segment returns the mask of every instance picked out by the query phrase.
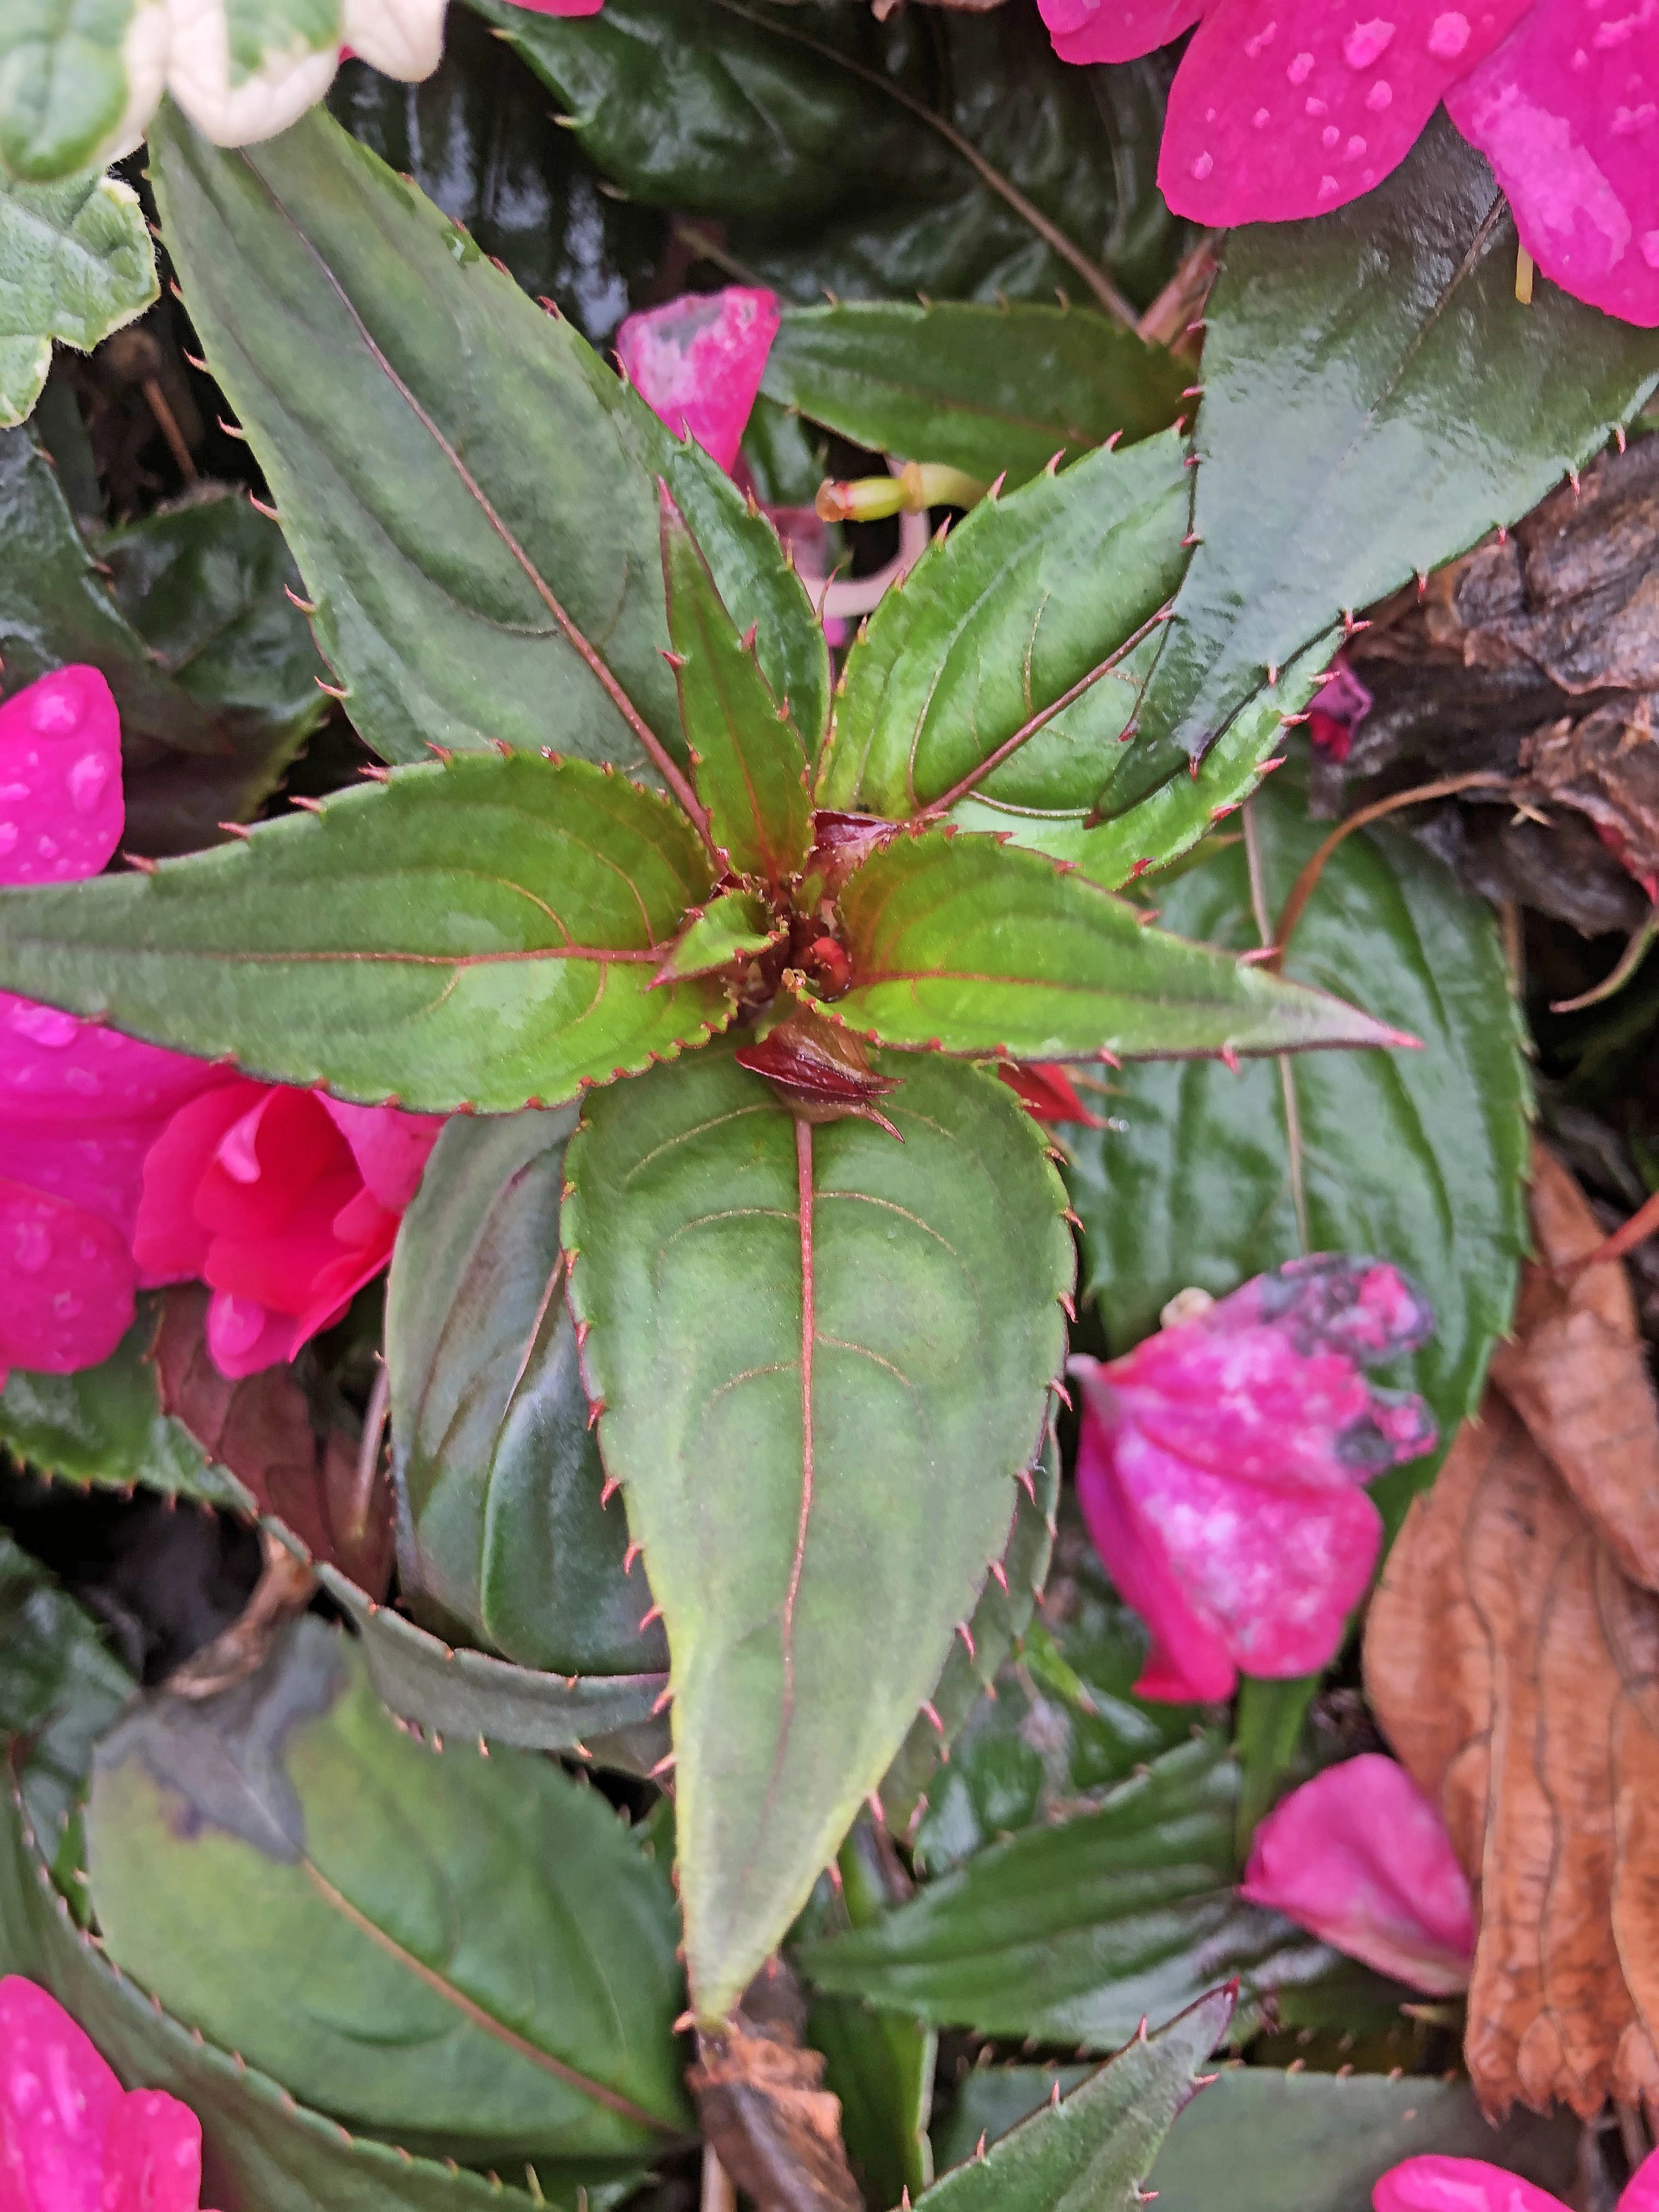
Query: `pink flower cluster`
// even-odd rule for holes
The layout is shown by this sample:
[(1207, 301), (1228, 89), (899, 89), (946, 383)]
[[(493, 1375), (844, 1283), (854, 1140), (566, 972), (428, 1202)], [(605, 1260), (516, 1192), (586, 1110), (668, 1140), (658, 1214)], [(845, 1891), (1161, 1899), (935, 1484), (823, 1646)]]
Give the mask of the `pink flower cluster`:
[(1443, 98), (1454, 125), (1488, 157), (1514, 211), (1522, 242), (1544, 273), (1579, 298), (1634, 324), (1659, 325), (1659, 0), (1375, 0), (1376, 14), (1311, 0), (1038, 0), (1058, 53), (1071, 63), (1117, 62), (1148, 52), (1198, 25), (1173, 82), (1158, 179), (1174, 210), (1213, 226), (1312, 216), (1341, 206), (1371, 188), (1402, 161)]
[(0, 2212), (198, 2212), (202, 2156), (201, 2125), (187, 2106), (162, 2091), (126, 2091), (84, 2033), (46, 1990), (20, 1976), (0, 1978)]
[[(132, 1322), (136, 1290), (199, 1275), (211, 1285), (209, 1345), (222, 1372), (235, 1376), (288, 1358), (388, 1261), (399, 1214), (413, 1195), (440, 1120), (343, 1104), (302, 1090), (261, 1084), (30, 1000), (0, 993), (0, 1383), (9, 1366), (69, 1372), (106, 1358)], [(125, 822), (118, 715), (106, 679), (92, 667), (73, 665), (42, 678), (0, 708), (0, 884), (76, 881), (98, 873), (116, 850)]]
[(1365, 1592), (1377, 1554), (1382, 1523), (1363, 1486), (1387, 1468), (1426, 1452), (1437, 1431), (1420, 1398), (1371, 1386), (1359, 1370), (1423, 1344), (1434, 1321), (1423, 1295), (1395, 1268), (1376, 1261), (1322, 1254), (1285, 1264), (1104, 1364), (1083, 1356), (1071, 1362), (1083, 1395), (1077, 1490), (1090, 1534), (1117, 1587), (1151, 1630), (1152, 1649), (1139, 1693), (1176, 1701), (1229, 1696), (1240, 1673), (1286, 1679), (1321, 1669), (1338, 1650), (1346, 1615)]

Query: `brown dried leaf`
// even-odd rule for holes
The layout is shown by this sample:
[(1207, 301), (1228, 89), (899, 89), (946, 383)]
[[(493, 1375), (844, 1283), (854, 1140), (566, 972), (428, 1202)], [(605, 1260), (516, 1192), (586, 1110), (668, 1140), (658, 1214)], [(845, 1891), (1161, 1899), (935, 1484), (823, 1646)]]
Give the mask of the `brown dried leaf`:
[(775, 1960), (747, 1992), (742, 2005), (720, 2033), (699, 2036), (699, 2062), (687, 2072), (706, 2134), (727, 2175), (762, 2212), (863, 2212), (863, 2201), (850, 2171), (841, 2133), (840, 2100), (821, 2087), (826, 2061), (817, 2051), (803, 2047), (805, 2010), (793, 1973)]
[(1380, 1725), (1419, 1784), (1437, 1802), (1480, 1903), (1480, 1928), (1469, 1996), (1466, 2054), (1475, 2089), (1490, 2112), (1560, 2100), (1589, 2119), (1611, 2095), (1659, 2115), (1659, 1601), (1647, 1586), (1659, 1557), (1659, 1420), (1626, 1287), (1616, 1267), (1592, 1268), (1565, 1288), (1549, 1269), (1593, 1247), (1599, 1228), (1567, 1170), (1540, 1147), (1534, 1153), (1532, 1219), (1541, 1258), (1526, 1270), (1514, 1340), (1500, 1349), (1480, 1419), (1464, 1427), (1432, 1492), (1414, 1503), (1372, 1605), (1365, 1637), (1365, 1685)]
[(394, 1547), (394, 1508), (388, 1474), (377, 1453), (364, 1481), (357, 1443), (338, 1430), (319, 1435), (306, 1395), (289, 1367), (276, 1366), (234, 1382), (223, 1377), (210, 1358), (205, 1337), (207, 1290), (195, 1284), (167, 1291), (154, 1354), (162, 1409), (180, 1421), (204, 1451), (236, 1476), (253, 1495), (259, 1510), (283, 1522), (314, 1559), (336, 1565), (377, 1601), (389, 1589)]

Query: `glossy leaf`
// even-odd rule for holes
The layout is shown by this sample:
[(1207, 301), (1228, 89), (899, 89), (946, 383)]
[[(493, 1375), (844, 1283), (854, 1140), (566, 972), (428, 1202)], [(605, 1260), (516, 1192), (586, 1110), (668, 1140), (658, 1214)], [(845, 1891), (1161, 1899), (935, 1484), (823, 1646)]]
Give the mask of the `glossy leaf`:
[(515, 755), (402, 770), (389, 783), (337, 793), (313, 815), (264, 824), (244, 842), (141, 875), (123, 874), (46, 892), (0, 892), (0, 972), (9, 988), (109, 1018), (135, 1034), (210, 1058), (232, 1053), (251, 1073), (434, 1112), (470, 1103), (492, 1111), (571, 1097), (580, 1085), (705, 1038), (726, 1017), (719, 988), (699, 981), (652, 989), (650, 981), (684, 908), (709, 890), (709, 863), (689, 823), (663, 799), (586, 764)]
[(316, 632), (362, 736), (388, 760), (423, 760), (428, 743), (474, 750), (499, 741), (613, 761), (631, 773), (669, 774), (684, 752), (666, 646), (655, 477), (666, 478), (737, 620), (759, 623), (767, 677), (815, 738), (828, 714), (827, 651), (802, 586), (784, 566), (775, 535), (700, 449), (678, 444), (635, 394), (626, 391), (568, 324), (540, 311), (428, 201), (319, 112), (277, 139), (232, 154), (217, 151), (165, 112), (152, 131), (152, 158), (167, 244), (211, 365), (267, 475), (318, 613)]
[(136, 1687), (129, 1673), (104, 1645), (92, 1620), (9, 1536), (0, 1532), (0, 1749), (6, 1749), (27, 1820), (48, 1860), (55, 1859), (84, 1790), (94, 1741), (108, 1728)]
[(953, 1745), (973, 1713), (988, 1709), (999, 1670), (1026, 1630), (1048, 1572), (1060, 1479), (1058, 1447), (1051, 1432), (1032, 1474), (1031, 1489), (1019, 1492), (1010, 1539), (1001, 1559), (1002, 1576), (988, 1578), (969, 1624), (972, 1648), (959, 1636), (928, 1700), (932, 1711), (919, 1713), (879, 1789), (884, 1821), (893, 1831), (903, 1835), (927, 1804), (936, 1771), (951, 1757)]
[(1437, 113), (1405, 163), (1373, 191), (1315, 225), (1256, 225), (1233, 233), (1207, 307), (1193, 528), (1200, 539), (1162, 655), (1144, 698), (1133, 761), (1102, 800), (1114, 815), (1204, 754), (1249, 698), (1346, 611), (1358, 611), (1524, 514), (1571, 468), (1583, 466), (1659, 381), (1659, 337), (1589, 308), (1549, 284), (1525, 307), (1515, 299), (1515, 227), (1484, 159)]
[[(0, 1971), (20, 1972), (41, 1983), (84, 2028), (126, 2084), (159, 2087), (187, 2104), (203, 2123), (204, 2185), (213, 2201), (241, 2212), (526, 2212), (536, 2200), (525, 2191), (503, 2190), (480, 2175), (411, 2155), (407, 2149), (349, 2134), (337, 2122), (297, 2103), (287, 2088), (187, 2030), (111, 1966), (89, 1935), (76, 1930), (58, 1893), (21, 1801), (11, 1792), (0, 1803)], [(581, 2212), (580, 2189), (549, 2164), (538, 2173), (543, 2201), (568, 2212)], [(588, 2212), (599, 2212), (622, 2192), (603, 2183), (587, 2189)]]
[[(1086, 811), (1106, 775), (1158, 646), (1156, 629), (1125, 652), (1178, 588), (1188, 556), (1182, 545), (1190, 493), (1179, 440), (1168, 434), (1123, 453), (1099, 452), (1009, 496), (982, 502), (944, 539), (932, 544), (901, 587), (886, 593), (848, 659), (830, 743), (818, 770), (818, 805), (903, 817), (948, 800), (966, 782), (999, 807), (1000, 825), (1027, 832), (1032, 815)], [(1077, 700), (985, 771), (1036, 717), (1086, 684)], [(1091, 684), (1087, 679), (1116, 654), (1123, 657)]]
[(145, 310), (158, 295), (155, 257), (135, 192), (118, 179), (92, 175), (47, 185), (0, 182), (0, 426), (15, 426), (30, 413), (46, 380), (54, 338), (85, 352)]
[[(1304, 1057), (1231, 1074), (1198, 1067), (1126, 1070), (1112, 1110), (1127, 1127), (1107, 1135), (1068, 1131), (1073, 1200), (1085, 1222), (1087, 1275), (1113, 1350), (1126, 1349), (1154, 1327), (1163, 1303), (1188, 1284), (1221, 1293), (1304, 1250), (1370, 1251), (1410, 1269), (1437, 1311), (1436, 1332), (1400, 1376), (1427, 1397), (1447, 1443), (1477, 1402), (1492, 1340), (1509, 1322), (1526, 1226), (1522, 1190), (1528, 1087), (1494, 920), (1418, 842), (1382, 826), (1351, 835), (1333, 856), (1288, 949), (1287, 973), (1350, 991), (1425, 1042), (1421, 1053)], [(1183, 874), (1158, 894), (1168, 926), (1237, 950), (1258, 941), (1242, 843)], [(1267, 910), (1274, 915), (1327, 825), (1307, 820), (1302, 792), (1284, 783), (1285, 770), (1252, 805)], [(1433, 1471), (1432, 1458), (1378, 1486), (1382, 1501)]]
[(1096, 311), (1043, 306), (922, 305), (894, 300), (787, 310), (769, 356), (762, 391), (770, 398), (873, 452), (952, 465), (988, 484), (1003, 475), (1010, 490), (1036, 476), (1058, 457), (1063, 467), (1117, 434), (1131, 443), (1170, 424), (1180, 412), (1188, 372), (1169, 356)]
[(777, 890), (797, 873), (812, 842), (806, 761), (799, 734), (769, 689), (755, 645), (744, 645), (723, 602), (698, 544), (665, 489), (662, 507), (662, 560), (683, 728), (692, 757), (695, 788), (708, 812), (709, 834), (738, 873), (755, 877)]
[(740, 0), (611, 0), (599, 16), (565, 21), (495, 0), (470, 0), (551, 88), (589, 156), (638, 199), (721, 220), (724, 252), (755, 280), (798, 300), (884, 295), (1052, 301), (1056, 285), (1083, 300), (1088, 281), (972, 156), (1064, 234), (1075, 256), (1103, 261), (1137, 300), (1149, 299), (1170, 273), (1181, 234), (1154, 186), (1164, 86), (1156, 64), (1085, 73), (1059, 61), (1038, 17), (1024, 9), (941, 13), (919, 37), (915, 21), (879, 22), (825, 0), (799, 7), (751, 6)]
[(114, 1353), (100, 1364), (64, 1375), (12, 1370), (0, 1392), (0, 1437), (14, 1453), (47, 1474), (101, 1488), (131, 1489), (135, 1486), (242, 1512), (251, 1511), (253, 1500), (228, 1470), (208, 1461), (180, 1422), (163, 1412), (151, 1358), (159, 1321), (158, 1301), (141, 1297), (135, 1322)]
[(1259, 1999), (1279, 1986), (1309, 1981), (1331, 1966), (1334, 1954), (1277, 1916), (1235, 1898), (1232, 1825), (1238, 1778), (1223, 1747), (1212, 1738), (1174, 1748), (1109, 1794), (1096, 1809), (988, 1846), (870, 1928), (799, 1946), (795, 1962), (812, 1985), (983, 2034), (1109, 2049), (1132, 2037), (1142, 2016), (1165, 2017), (1218, 1983), (1238, 1975), (1245, 1995), (1237, 2033), (1243, 2037), (1257, 2019)]
[(0, 658), (8, 693), (70, 661), (93, 664), (109, 681), (121, 715), (127, 849), (154, 856), (193, 849), (216, 838), (218, 823), (249, 813), (319, 717), (324, 704), (314, 679), (324, 672), (303, 618), (283, 588), (299, 580), (276, 525), (227, 492), (209, 495), (96, 536), (96, 556), (82, 536), (53, 466), (31, 427), (0, 434), (0, 519), (9, 556), (0, 566)]
[(677, 979), (720, 973), (757, 956), (781, 940), (788, 927), (787, 920), (773, 920), (763, 898), (750, 891), (733, 890), (716, 896), (702, 911), (696, 910), (666, 955), (659, 975)]
[(398, 174), (408, 176), (487, 253), (503, 260), (515, 281), (532, 299), (550, 296), (595, 346), (609, 342), (632, 304), (639, 304), (662, 254), (664, 223), (658, 213), (601, 191), (592, 165), (550, 113), (544, 90), (482, 22), (462, 7), (446, 12), (443, 58), (436, 70), (418, 83), (403, 83), (356, 60), (344, 64), (330, 93), (328, 106), (343, 125)]
[(86, 1822), (91, 1892), (110, 1957), (174, 2014), (283, 2081), (295, 2095), (358, 2126), (484, 2164), (512, 2156), (639, 2160), (674, 2136), (686, 2118), (671, 2024), (678, 2006), (672, 1899), (605, 1802), (542, 1759), (503, 1751), (483, 1761), (471, 1744), (434, 1757), (402, 1735), (375, 1698), (353, 1641), (309, 1617), (286, 1632), (249, 1680), (202, 1703), (153, 1692), (99, 1747)]
[(377, 1604), (336, 1569), (319, 1563), (319, 1579), (358, 1630), (371, 1682), (386, 1709), (441, 1741), (500, 1743), (531, 1750), (569, 1753), (603, 1766), (647, 1776), (669, 1749), (669, 1728), (657, 1711), (667, 1683), (666, 1672), (629, 1674), (566, 1675), (519, 1666), (472, 1649), (452, 1645), (386, 1606)]
[(1232, 2008), (1231, 1992), (1219, 1989), (1205, 1996), (1152, 2036), (1143, 2032), (1072, 2092), (1009, 2131), (985, 2155), (970, 2159), (946, 2173), (921, 2201), (945, 2212), (1068, 2212), (1087, 2205), (1091, 2212), (1128, 2212), (1146, 2201), (1140, 2189), (1171, 2124), (1193, 2099), (1207, 2059), (1225, 2036)]
[[(1522, 2112), (1498, 2132), (1480, 2112), (1468, 2083), (1278, 2070), (1256, 2065), (1228, 2069), (1180, 2115), (1148, 2178), (1159, 2205), (1180, 2212), (1357, 2212), (1379, 2173), (1407, 2156), (1432, 2153), (1491, 2160), (1544, 2187), (1571, 2196), (1575, 2174), (1576, 2124), (1566, 2116), (1545, 2119)], [(939, 2138), (941, 2155), (966, 2158), (982, 2131), (993, 2144), (1024, 2115), (1042, 2110), (1057, 2077), (1068, 2090), (1079, 2069), (1021, 2067), (975, 2069), (967, 2075)]]
[(1402, 1042), (1397, 1034), (1340, 1000), (1278, 979), (1141, 923), (1134, 909), (1046, 858), (988, 837), (935, 830), (895, 839), (862, 864), (840, 896), (846, 946), (853, 964), (853, 985), (831, 1010), (848, 1027), (894, 1045), (1036, 1060), (1165, 1057)]
[(601, 1507), (604, 1473), (582, 1386), (557, 1230), (566, 1145), (575, 1115), (530, 1113), (480, 1122), (458, 1117), (445, 1128), (399, 1231), (389, 1280), (386, 1324), (402, 1595), (416, 1614), (453, 1627), (520, 1666), (568, 1674), (628, 1676), (665, 1673), (668, 1650), (661, 1626), (639, 1627), (652, 1602), (642, 1567), (624, 1572), (629, 1527), (620, 1499)]
[(860, 1119), (798, 1126), (766, 1085), (717, 1048), (591, 1098), (569, 1153), (564, 1235), (590, 1394), (604, 1404), (599, 1437), (664, 1613), (671, 1648), (680, 1887), (694, 2002), (703, 2019), (721, 2019), (788, 1926), (866, 1796), (881, 1780), (1008, 1537), (1017, 1474), (1036, 1457), (1063, 1334), (1059, 1306), (1072, 1262), (1040, 1134), (1003, 1085), (942, 1060), (906, 1063), (902, 1086), (882, 1101), (904, 1141)]

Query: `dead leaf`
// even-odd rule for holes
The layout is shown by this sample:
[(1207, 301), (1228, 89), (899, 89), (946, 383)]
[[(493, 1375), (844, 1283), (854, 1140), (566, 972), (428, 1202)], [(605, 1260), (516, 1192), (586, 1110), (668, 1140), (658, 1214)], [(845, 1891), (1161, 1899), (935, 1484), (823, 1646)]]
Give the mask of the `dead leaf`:
[(1532, 1216), (1540, 1257), (1526, 1269), (1513, 1339), (1498, 1350), (1480, 1416), (1461, 1432), (1431, 1492), (1416, 1501), (1387, 1565), (1366, 1625), (1365, 1686), (1379, 1723), (1402, 1761), (1439, 1806), (1480, 1906), (1469, 2000), (1465, 2053), (1477, 2094), (1495, 2116), (1517, 2100), (1540, 2111), (1559, 2098), (1588, 2120), (1612, 2097), (1659, 2117), (1659, 1419), (1622, 1270), (1598, 1266), (1565, 1285), (1551, 1270), (1595, 1247), (1600, 1228), (1571, 1175), (1541, 1146), (1534, 1148)]
[(234, 1382), (222, 1376), (208, 1352), (205, 1332), (208, 1291), (198, 1284), (168, 1291), (153, 1354), (163, 1410), (180, 1421), (204, 1452), (231, 1472), (252, 1493), (259, 1510), (283, 1522), (314, 1559), (337, 1565), (375, 1601), (384, 1600), (390, 1584), (394, 1547), (394, 1507), (388, 1472), (377, 1451), (363, 1480), (358, 1442), (337, 1429), (319, 1436), (305, 1393), (290, 1368), (278, 1365)]
[(750, 1989), (723, 2033), (699, 2036), (699, 2061), (688, 2072), (705, 2133), (726, 2174), (762, 2212), (863, 2212), (863, 2200), (851, 2173), (841, 2133), (841, 2101), (821, 2086), (826, 2061), (817, 2051), (803, 2047), (805, 2008), (794, 1976), (775, 1959)]

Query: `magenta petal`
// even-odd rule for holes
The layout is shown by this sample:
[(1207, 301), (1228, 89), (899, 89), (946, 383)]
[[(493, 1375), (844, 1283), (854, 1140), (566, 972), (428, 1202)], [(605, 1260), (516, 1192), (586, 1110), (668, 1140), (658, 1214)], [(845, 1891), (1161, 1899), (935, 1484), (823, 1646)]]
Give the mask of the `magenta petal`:
[(390, 1107), (365, 1107), (319, 1096), (319, 1101), (348, 1142), (367, 1188), (384, 1206), (398, 1212), (409, 1205), (417, 1192), (428, 1156), (445, 1123), (442, 1116), (416, 1114)]
[(694, 438), (728, 474), (734, 464), (779, 324), (779, 302), (770, 290), (733, 287), (712, 295), (687, 294), (661, 307), (626, 319), (617, 335), (617, 349), (624, 370), (646, 402), (676, 435)]
[(1120, 63), (1146, 54), (1171, 41), (1200, 18), (1208, 0), (1038, 0), (1039, 9), (1058, 57), (1069, 64)]
[(1382, 1754), (1365, 1754), (1328, 1769), (1285, 1799), (1258, 1826), (1240, 1893), (1254, 1902), (1274, 1908), (1346, 1954), (1430, 1995), (1452, 1995), (1468, 1987), (1474, 1933), (1470, 1890), (1438, 1814), (1401, 1765)]
[(1632, 2176), (1619, 2200), (1618, 2212), (1659, 2212), (1659, 2151), (1656, 2151), (1647, 2158)]
[(134, 1233), (146, 1157), (162, 1125), (154, 1121), (82, 1128), (31, 1123), (7, 1124), (0, 1139), (0, 1154), (10, 1179), (50, 1198), (73, 1202), (106, 1223), (129, 1243)]
[(0, 1978), (0, 2203), (7, 2212), (98, 2212), (108, 2122), (123, 2095), (117, 2078), (82, 2031), (43, 1989), (19, 1976)]
[(526, 11), (568, 18), (584, 17), (597, 14), (604, 4), (604, 0), (509, 0), (509, 3), (521, 8)]
[(99, 1364), (112, 1353), (134, 1318), (135, 1267), (125, 1236), (86, 1207), (0, 1176), (0, 1364), (63, 1374)]
[(1373, 2212), (1568, 2212), (1559, 2198), (1516, 2175), (1485, 2161), (1431, 2154), (1408, 2160), (1383, 2175), (1375, 2185), (1372, 2200)]
[(1285, 9), (1284, 0), (1222, 0), (1200, 25), (1182, 63), (1170, 93), (1158, 181), (1174, 210), (1213, 226), (1305, 217), (1338, 208), (1375, 185), (1403, 160), (1450, 84), (1484, 58), (1524, 13), (1532, 0), (1490, 0), (1466, 13), (1442, 0), (1375, 0), (1376, 13), (1352, 7)]
[(118, 714), (108, 683), (95, 668), (73, 665), (41, 677), (0, 708), (0, 883), (26, 884), (81, 879), (100, 872), (114, 853), (125, 820)]
[(272, 1312), (255, 1300), (216, 1290), (209, 1301), (206, 1331), (210, 1353), (221, 1373), (233, 1381), (292, 1360), (301, 1341), (300, 1323), (291, 1316)]
[(1447, 96), (1448, 110), (1460, 131), (1487, 155), (1515, 213), (1521, 240), (1544, 274), (1571, 293), (1613, 315), (1644, 326), (1659, 325), (1659, 8), (1653, 0), (1552, 0), (1535, 6), (1505, 43)]
[(109, 1028), (9, 994), (0, 993), (0, 1127), (19, 1115), (89, 1124), (137, 1116), (164, 1116), (223, 1076), (205, 1061), (144, 1043)]
[(124, 2096), (111, 2118), (106, 2140), (100, 2212), (199, 2212), (202, 2132), (197, 2116), (180, 2101), (161, 2091), (138, 2090)]

